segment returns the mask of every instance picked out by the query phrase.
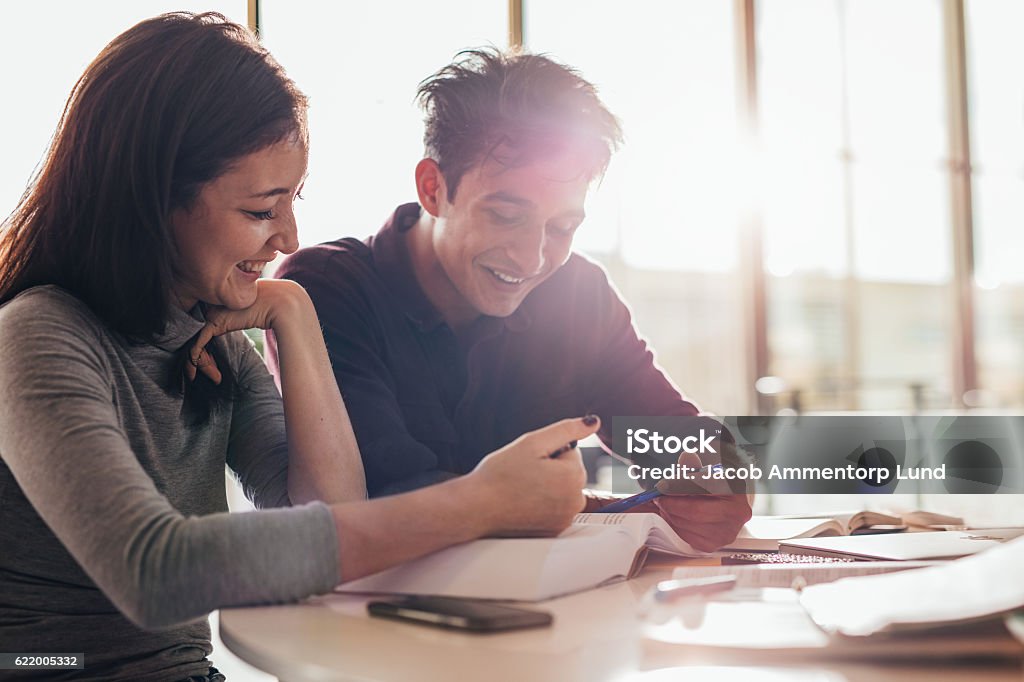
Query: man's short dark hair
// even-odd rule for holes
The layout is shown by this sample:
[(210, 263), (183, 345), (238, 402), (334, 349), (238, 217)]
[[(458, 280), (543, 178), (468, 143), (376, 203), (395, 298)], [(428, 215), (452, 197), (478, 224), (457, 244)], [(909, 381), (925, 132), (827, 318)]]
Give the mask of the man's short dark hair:
[(612, 153), (623, 140), (620, 124), (599, 99), (596, 88), (576, 71), (543, 55), (484, 48), (460, 52), (454, 61), (420, 83), (417, 98), (425, 114), (425, 154), (437, 162), (448, 185), (448, 200), (452, 201), (461, 178), (472, 167), (489, 158), (511, 166), (529, 163), (543, 156), (565, 151), (580, 155), (585, 173), (591, 178), (599, 177), (606, 168)]

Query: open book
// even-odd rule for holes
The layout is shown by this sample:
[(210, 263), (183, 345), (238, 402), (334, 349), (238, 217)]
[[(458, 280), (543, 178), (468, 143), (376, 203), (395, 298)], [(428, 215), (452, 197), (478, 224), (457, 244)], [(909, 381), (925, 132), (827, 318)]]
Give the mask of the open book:
[(873, 511), (857, 511), (814, 516), (754, 516), (744, 527), (726, 550), (759, 551), (774, 551), (779, 549), (779, 541), (803, 538), (885, 533), (905, 530), (909, 527), (940, 529), (959, 527), (964, 523), (962, 519), (930, 512), (918, 511), (897, 515)]
[(346, 583), (336, 588), (338, 592), (353, 593), (414, 594), (486, 599), (538, 601), (595, 587), (637, 575), (649, 551), (685, 556), (702, 556), (679, 537), (664, 520), (654, 514), (633, 513), (629, 514), (579, 514), (569, 528), (555, 538), (487, 538), (451, 547), (364, 578)]

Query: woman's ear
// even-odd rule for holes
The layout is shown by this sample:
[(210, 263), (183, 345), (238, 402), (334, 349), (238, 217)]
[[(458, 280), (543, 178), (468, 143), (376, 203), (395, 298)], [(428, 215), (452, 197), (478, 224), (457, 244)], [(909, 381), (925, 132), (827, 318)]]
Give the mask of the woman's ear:
[(418, 199), (421, 206), (433, 217), (440, 217), (441, 208), (447, 199), (447, 189), (443, 175), (436, 161), (429, 158), (424, 158), (416, 165), (415, 176)]

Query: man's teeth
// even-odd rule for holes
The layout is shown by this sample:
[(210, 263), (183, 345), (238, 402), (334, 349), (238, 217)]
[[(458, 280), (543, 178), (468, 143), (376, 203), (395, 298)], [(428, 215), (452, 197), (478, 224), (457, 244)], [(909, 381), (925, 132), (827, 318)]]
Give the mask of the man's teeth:
[(515, 278), (500, 272), (492, 269), (488, 269), (495, 277), (504, 282), (511, 284), (519, 284), (525, 281), (525, 279), (519, 278)]
[(266, 265), (266, 261), (244, 261), (237, 264), (237, 267), (244, 272), (257, 273), (261, 273)]

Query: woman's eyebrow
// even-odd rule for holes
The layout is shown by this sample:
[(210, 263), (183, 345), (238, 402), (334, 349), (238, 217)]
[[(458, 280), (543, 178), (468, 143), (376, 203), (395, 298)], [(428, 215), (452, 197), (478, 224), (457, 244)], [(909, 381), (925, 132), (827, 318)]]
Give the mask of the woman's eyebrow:
[[(267, 198), (283, 194), (289, 194), (293, 191), (289, 188), (283, 187), (278, 187), (265, 191), (251, 194), (248, 198)], [(302, 177), (299, 182), (298, 187), (301, 188), (309, 177), (309, 172), (307, 171)]]

